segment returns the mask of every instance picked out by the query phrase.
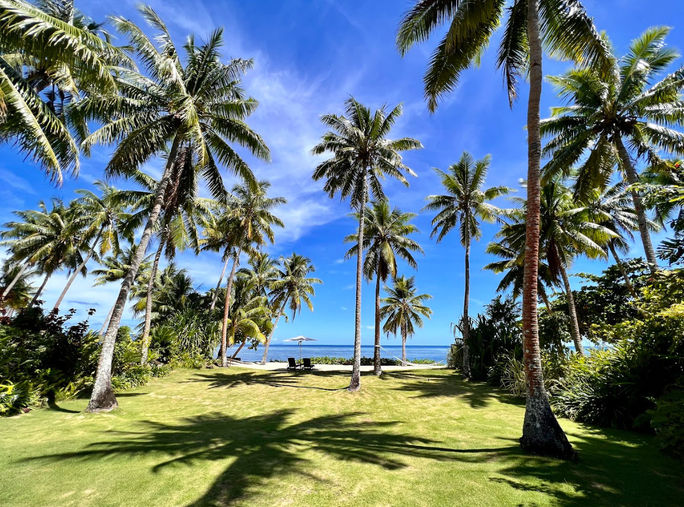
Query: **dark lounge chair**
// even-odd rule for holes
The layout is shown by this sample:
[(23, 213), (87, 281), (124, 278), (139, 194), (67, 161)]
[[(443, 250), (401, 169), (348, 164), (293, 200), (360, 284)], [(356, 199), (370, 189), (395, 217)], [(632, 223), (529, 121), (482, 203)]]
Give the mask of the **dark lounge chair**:
[(304, 370), (312, 370), (315, 365), (312, 364), (310, 358), (303, 358), (303, 362), (302, 367)]
[(299, 365), (296, 362), (295, 358), (290, 358), (292, 357), (288, 358), (288, 365), (287, 370), (297, 370), (299, 369)]

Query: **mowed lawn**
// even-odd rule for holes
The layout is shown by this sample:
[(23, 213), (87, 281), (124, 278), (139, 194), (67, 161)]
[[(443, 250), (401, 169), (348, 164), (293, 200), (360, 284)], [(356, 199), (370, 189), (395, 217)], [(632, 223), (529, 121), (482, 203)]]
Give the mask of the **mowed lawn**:
[(365, 374), (361, 393), (342, 391), (348, 380), (348, 373), (304, 373), (270, 372), (234, 368), (176, 372), (145, 387), (119, 395), (120, 408), (109, 414), (94, 415), (80, 413), (88, 401), (83, 399), (59, 403), (60, 410), (34, 410), (28, 414), (0, 420), (0, 505), (204, 505), (208, 504), (289, 505), (682, 505), (684, 468), (657, 452), (651, 438), (633, 433), (592, 428), (564, 420), (560, 421), (581, 457), (573, 464), (523, 454), (517, 444), (525, 407), (488, 386), (463, 382), (448, 370), (388, 373), (379, 378)]

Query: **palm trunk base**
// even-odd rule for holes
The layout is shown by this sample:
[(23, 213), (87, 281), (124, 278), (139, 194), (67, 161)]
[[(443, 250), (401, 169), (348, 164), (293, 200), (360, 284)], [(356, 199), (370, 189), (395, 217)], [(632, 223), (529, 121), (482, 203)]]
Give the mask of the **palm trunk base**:
[(469, 359), (469, 350), (467, 345), (465, 341), (464, 340), (463, 351), (463, 371), (462, 371), (464, 378), (468, 379), (471, 377), (471, 373)]
[(374, 351), (374, 368), (373, 373), (377, 376), (382, 376), (381, 358), (380, 350), (380, 346), (376, 344)]
[(111, 384), (102, 389), (97, 393), (94, 391), (85, 412), (93, 413), (108, 412), (118, 407), (118, 403), (113, 389), (112, 389)]
[(350, 384), (347, 389), (347, 390), (351, 392), (355, 392), (359, 391), (361, 386), (360, 381), (360, 375), (360, 373), (353, 374), (351, 379)]
[(577, 459), (577, 453), (572, 447), (555, 417), (545, 396), (528, 396), (523, 427), (523, 434), (519, 441), (523, 450), (532, 454), (552, 457), (569, 460)]

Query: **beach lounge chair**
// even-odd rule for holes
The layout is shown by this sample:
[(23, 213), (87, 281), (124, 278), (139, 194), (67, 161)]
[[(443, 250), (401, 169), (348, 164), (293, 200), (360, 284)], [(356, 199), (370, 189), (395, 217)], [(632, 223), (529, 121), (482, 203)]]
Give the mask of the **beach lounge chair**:
[(311, 359), (309, 358), (303, 358), (303, 362), (302, 367), (304, 370), (312, 370), (314, 366), (311, 362)]
[(287, 370), (298, 370), (299, 368), (299, 366), (296, 362), (295, 358), (290, 357), (289, 359), (288, 357), (288, 365)]

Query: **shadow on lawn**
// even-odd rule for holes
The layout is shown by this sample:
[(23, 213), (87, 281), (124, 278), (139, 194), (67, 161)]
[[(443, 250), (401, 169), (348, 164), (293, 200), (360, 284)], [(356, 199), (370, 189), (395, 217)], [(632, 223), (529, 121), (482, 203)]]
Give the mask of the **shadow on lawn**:
[(275, 371), (249, 371), (237, 373), (219, 373), (197, 374), (185, 382), (200, 382), (207, 383), (209, 388), (231, 388), (240, 386), (255, 385), (267, 385), (273, 387), (286, 387), (302, 389), (309, 389), (325, 391), (338, 391), (346, 389), (346, 385), (338, 388), (327, 388), (311, 385), (302, 384), (301, 381), (312, 378), (336, 376), (336, 372), (307, 372), (297, 373), (277, 370)]
[(518, 453), (509, 461), (504, 460), (502, 468), (497, 471), (497, 476), (490, 476), (489, 481), (502, 483), (519, 490), (540, 492), (552, 497), (554, 505), (574, 506), (595, 505), (644, 505), (673, 506), (681, 505), (681, 500), (684, 496), (683, 470), (680, 464), (654, 450), (652, 439), (634, 433), (606, 429), (596, 430), (581, 434), (568, 432), (568, 436), (579, 455), (579, 462), (563, 461)]
[[(116, 455), (138, 456), (146, 454), (169, 456), (152, 468), (155, 472), (177, 465), (190, 465), (202, 461), (215, 461), (236, 458), (194, 505), (230, 503), (238, 499), (242, 501), (259, 492), (261, 486), (268, 478), (288, 474), (296, 474), (320, 482), (327, 482), (313, 473), (302, 470), (307, 462), (304, 451), (312, 450), (330, 455), (342, 461), (377, 465), (389, 472), (406, 467), (401, 457), (406, 456), (445, 460), (452, 459), (452, 454), (460, 451), (434, 446), (433, 440), (393, 432), (396, 422), (360, 422), (358, 413), (337, 414), (317, 417), (301, 422), (290, 422), (294, 410), (280, 410), (269, 414), (237, 419), (221, 413), (215, 413), (188, 418), (176, 425), (150, 421), (143, 422), (143, 430), (136, 432), (113, 432), (116, 438), (91, 444), (82, 451), (29, 458), (23, 461), (43, 460), (56, 461), (68, 459), (97, 460)], [(511, 451), (506, 448), (462, 451), (477, 453), (484, 452)]]
[(474, 408), (482, 408), (487, 406), (490, 402), (495, 400), (524, 406), (523, 402), (486, 384), (477, 382), (467, 382), (463, 380), (455, 373), (447, 375), (431, 376), (427, 374), (417, 374), (409, 372), (384, 372), (380, 378), (384, 380), (393, 380), (402, 382), (394, 388), (406, 392), (416, 392), (416, 397), (423, 398), (443, 396), (463, 398)]

